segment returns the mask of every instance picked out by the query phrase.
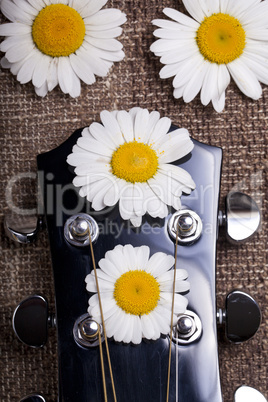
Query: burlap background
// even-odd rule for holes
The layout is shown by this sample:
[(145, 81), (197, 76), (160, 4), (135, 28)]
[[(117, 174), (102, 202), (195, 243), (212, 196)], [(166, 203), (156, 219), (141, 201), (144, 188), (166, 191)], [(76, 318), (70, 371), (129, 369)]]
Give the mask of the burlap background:
[[(21, 208), (34, 208), (36, 204), (36, 155), (54, 148), (70, 136), (75, 129), (99, 119), (100, 110), (128, 109), (136, 105), (158, 111), (163, 115), (169, 116), (175, 124), (188, 128), (193, 138), (223, 148), (223, 162), (221, 192), (221, 205), (225, 196), (231, 189), (236, 188), (254, 196), (262, 212), (262, 227), (256, 237), (245, 245), (238, 247), (228, 245), (223, 236), (219, 238), (217, 260), (217, 293), (218, 305), (222, 306), (227, 292), (234, 288), (242, 288), (249, 291), (258, 301), (262, 309), (263, 319), (260, 330), (254, 339), (242, 345), (237, 346), (226, 343), (220, 331), (219, 340), (220, 369), (224, 402), (232, 401), (234, 389), (243, 383), (256, 387), (268, 396), (267, 376), (268, 358), (267, 334), (268, 330), (266, 285), (267, 287), (266, 255), (267, 233), (266, 229), (267, 207), (266, 173), (267, 159), (268, 88), (263, 87), (263, 97), (258, 101), (252, 101), (241, 94), (234, 84), (228, 88), (226, 106), (223, 113), (217, 114), (210, 105), (204, 108), (198, 99), (188, 104), (173, 99), (172, 94), (171, 80), (160, 80), (158, 75), (160, 67), (159, 61), (148, 49), (153, 40), (151, 19), (163, 17), (162, 9), (167, 6), (184, 10), (181, 0), (110, 0), (107, 6), (119, 8), (127, 14), (128, 19), (121, 39), (126, 55), (125, 59), (113, 67), (106, 78), (100, 79), (92, 86), (82, 85), (82, 94), (77, 100), (61, 93), (58, 88), (43, 99), (36, 96), (31, 84), (20, 85), (8, 70), (0, 71), (0, 114), (1, 168), (0, 172), (1, 192), (1, 248), (0, 325), (1, 331), (0, 346), (1, 350), (0, 371), (0, 399), (5, 402), (16, 401), (21, 397), (35, 391), (42, 392), (48, 401), (57, 401), (57, 351), (55, 331), (51, 330), (47, 345), (41, 350), (34, 350), (22, 345), (13, 334), (11, 322), (13, 311), (19, 301), (32, 293), (41, 293), (47, 297), (53, 310), (53, 282), (48, 242), (45, 232), (41, 233), (36, 243), (28, 246), (17, 245), (8, 240), (3, 233), (3, 217), (11, 209), (7, 201), (8, 189), (12, 188), (12, 205)], [(26, 177), (14, 182), (13, 178), (25, 173)]]

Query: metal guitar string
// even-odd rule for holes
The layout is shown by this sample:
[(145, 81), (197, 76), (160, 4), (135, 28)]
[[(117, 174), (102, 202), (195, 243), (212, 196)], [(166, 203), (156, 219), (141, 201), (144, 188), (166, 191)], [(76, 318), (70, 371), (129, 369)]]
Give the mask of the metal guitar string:
[(107, 402), (107, 392), (105, 376), (104, 362), (103, 355), (102, 344), (101, 333), (99, 323), (98, 326), (98, 334), (99, 346), (100, 356), (101, 366), (102, 376), (103, 384), (104, 396), (105, 402)]
[(168, 369), (167, 387), (166, 402), (170, 401), (169, 400), (170, 377), (171, 363), (171, 356), (172, 342), (173, 328), (173, 324), (174, 304), (175, 294), (176, 274), (177, 256), (178, 240), (178, 236), (179, 226), (177, 225), (176, 231), (175, 250), (175, 254), (174, 273), (173, 283), (172, 300), (171, 319), (170, 335), (169, 350)]
[[(94, 253), (91, 238), (90, 230), (88, 231), (89, 235), (89, 239), (91, 254), (93, 267), (94, 271), (97, 290), (100, 310), (103, 329), (105, 345), (106, 347), (107, 357), (110, 375), (114, 399), (114, 402), (118, 402), (117, 401), (114, 382), (112, 369), (110, 356), (106, 331), (103, 313), (101, 300), (99, 287), (97, 275)], [(105, 402), (107, 401), (107, 392), (105, 395)], [(104, 390), (106, 393), (106, 387), (105, 385)], [(103, 365), (103, 361), (102, 359), (102, 363)], [(104, 380), (105, 382), (105, 377)]]

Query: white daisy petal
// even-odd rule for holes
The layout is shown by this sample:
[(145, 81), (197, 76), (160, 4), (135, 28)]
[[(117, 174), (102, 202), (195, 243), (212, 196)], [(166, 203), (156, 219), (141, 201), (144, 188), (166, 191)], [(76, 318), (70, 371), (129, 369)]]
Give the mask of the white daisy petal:
[(201, 22), (205, 17), (206, 16), (203, 11), (199, 1), (197, 0), (183, 0), (184, 5), (187, 10), (189, 13), (196, 21)]
[(163, 11), (163, 13), (172, 19), (183, 25), (188, 26), (194, 29), (198, 29), (198, 23), (192, 19), (180, 12), (171, 8), (165, 8)]
[[(239, 88), (245, 95), (255, 100), (260, 98), (262, 91), (260, 82), (267, 85), (266, 60), (268, 56), (268, 1), (255, 0), (183, 0), (184, 6), (193, 18), (189, 17), (174, 9), (166, 8), (164, 12), (172, 21), (158, 19), (151, 22), (160, 28), (154, 31), (154, 35), (160, 38), (151, 45), (150, 49), (156, 56), (160, 57), (160, 62), (165, 65), (160, 71), (160, 78), (165, 79), (175, 76), (172, 83), (174, 88), (173, 94), (176, 99), (183, 97), (184, 102), (191, 102), (200, 91), (200, 97), (202, 104), (207, 105), (210, 101), (216, 111), (221, 112), (225, 105), (225, 91), (229, 84), (231, 75)], [(259, 60), (258, 56), (264, 58), (263, 62)]]
[(167, 29), (158, 29), (154, 31), (154, 36), (156, 37), (164, 40), (169, 39), (173, 40), (177, 40), (180, 42), (177, 42), (177, 48), (181, 43), (181, 39), (187, 39), (185, 38), (191, 39), (195, 37), (196, 36), (196, 32), (192, 30), (193, 29), (186, 27), (184, 27), (179, 30)]
[(151, 273), (153, 276), (158, 277), (169, 270), (174, 264), (175, 260), (173, 256), (169, 255), (168, 256), (164, 253), (160, 252), (153, 254), (149, 260), (146, 268), (146, 272)]
[[(160, 118), (159, 112), (152, 112), (139, 108), (133, 108), (128, 112), (124, 111), (114, 112), (102, 111), (100, 115), (103, 124), (93, 123), (87, 128), (83, 129), (82, 133), (67, 160), (70, 165), (76, 167), (74, 171), (76, 175), (73, 181), (74, 187), (80, 187), (79, 195), (87, 199), (95, 210), (101, 210), (107, 206), (111, 207), (118, 203), (120, 216), (126, 220), (130, 220), (133, 226), (137, 227), (141, 225), (143, 216), (147, 213), (153, 217), (165, 218), (168, 213), (167, 205), (179, 207), (182, 193), (189, 194), (195, 186), (191, 176), (181, 168), (174, 167), (168, 164), (185, 156), (192, 150), (193, 144), (186, 129), (178, 129), (168, 133), (172, 121), (167, 117)], [(170, 177), (174, 172), (174, 177)]]
[[(105, 208), (106, 207), (106, 203), (104, 201), (104, 197), (111, 187), (114, 187), (114, 185), (113, 181), (106, 178), (106, 179), (99, 182), (97, 183), (101, 183), (101, 184), (100, 188), (98, 185), (98, 189), (92, 199), (92, 207), (95, 211), (99, 211)], [(93, 187), (93, 183), (91, 187), (92, 189)]]
[(46, 93), (47, 95), (49, 88), (48, 90), (48, 86), (46, 82), (41, 86), (39, 87), (35, 87), (35, 91), (38, 96), (42, 97), (46, 96)]
[(22, 65), (17, 74), (17, 78), (20, 83), (24, 84), (28, 82), (32, 79), (33, 72), (35, 68), (37, 61), (37, 59), (32, 57), (26, 58)]
[[(100, 10), (108, 0), (64, 0), (60, 1), (56, 0), (1, 0), (1, 11), (12, 22), (0, 26), (0, 36), (6, 36), (0, 48), (5, 53), (5, 60), (9, 61), (10, 65), (6, 65), (21, 83), (32, 82), (38, 95), (44, 96), (59, 84), (61, 91), (75, 98), (81, 94), (81, 80), (89, 86), (96, 81), (95, 75), (102, 77), (106, 76), (114, 62), (122, 60), (124, 56), (121, 43), (116, 39), (122, 32), (121, 26), (126, 20), (126, 15), (119, 10), (113, 9)], [(61, 24), (61, 18), (67, 18), (76, 22), (69, 27), (78, 26), (77, 34), (73, 35), (72, 28), (68, 29), (65, 24)], [(57, 24), (57, 17), (59, 22), (59, 38), (50, 36), (53, 31), (49, 29), (51, 22)], [(35, 57), (32, 65), (28, 56), (34, 51)], [(45, 32), (41, 31), (45, 25)], [(63, 28), (65, 32), (60, 32)]]
[(84, 42), (81, 46), (76, 52), (76, 55), (81, 59), (87, 64), (89, 69), (96, 75), (102, 77), (106, 76), (107, 75), (112, 64), (112, 63), (109, 62), (100, 58), (95, 54), (93, 46)]
[[(85, 4), (85, 1), (81, 0), (72, 0), (72, 4), (71, 6), (77, 10), (81, 15), (84, 19), (85, 18), (98, 12), (102, 7), (106, 5), (107, 1), (108, 0), (95, 0), (87, 1)], [(68, 3), (68, 0), (64, 0), (67, 1)]]
[(130, 114), (125, 111), (119, 111), (117, 114), (117, 120), (119, 124), (121, 131), (122, 135), (124, 138), (126, 142), (130, 142), (134, 140), (134, 136), (133, 121), (130, 115)]
[(147, 136), (147, 127), (149, 119), (149, 113), (147, 109), (140, 109), (137, 113), (134, 124), (134, 136), (136, 141), (141, 142), (145, 142), (144, 140), (144, 136)]
[(149, 258), (150, 250), (148, 246), (143, 246), (135, 248), (137, 261), (137, 269), (142, 268), (146, 270), (147, 264), (149, 260)]
[(24, 59), (27, 58), (34, 48), (34, 44), (33, 43), (29, 43), (26, 42), (22, 43), (17, 43), (19, 44), (13, 46), (6, 51), (6, 57), (10, 63), (15, 63)]
[(97, 154), (109, 157), (111, 156), (111, 149), (107, 146), (106, 146), (102, 143), (96, 140), (92, 139), (91, 140), (87, 138), (81, 137), (80, 137), (77, 142), (78, 146), (84, 149)]
[(151, 315), (149, 314), (147, 315), (142, 315), (141, 318), (142, 331), (143, 337), (149, 339), (153, 339), (155, 335), (155, 331), (154, 326), (155, 328), (154, 321), (152, 323)]
[(219, 98), (212, 99), (212, 103), (215, 110), (220, 113), (221, 112), (223, 111), (225, 104), (225, 92), (223, 92), (220, 96)]
[(130, 218), (133, 214), (134, 210), (133, 193), (133, 184), (129, 183), (129, 184), (125, 186), (120, 196), (119, 203), (119, 208), (121, 217), (126, 220)]
[(75, 54), (71, 54), (69, 57), (70, 63), (72, 67), (72, 68), (78, 77), (84, 82), (89, 85), (93, 84), (95, 81), (95, 77), (93, 73), (86, 63), (85, 61), (80, 58)]
[(202, 62), (200, 66), (196, 66), (196, 68), (194, 69), (192, 77), (191, 77), (186, 85), (185, 85), (183, 93), (183, 98), (186, 103), (191, 102), (196, 96), (199, 92), (202, 87), (207, 69), (206, 65), (206, 61)]
[(172, 162), (181, 158), (191, 152), (193, 148), (193, 144), (189, 138), (188, 130), (184, 129), (178, 129), (167, 135), (165, 139), (157, 142), (154, 146), (154, 148), (157, 148), (157, 153), (159, 156), (159, 160), (163, 163), (167, 163)]
[(162, 219), (163, 218), (165, 218), (168, 214), (168, 210), (166, 202), (162, 201), (162, 200), (159, 196), (158, 192), (155, 190), (154, 186), (150, 183), (148, 187), (151, 195), (146, 200), (146, 208), (149, 214), (154, 218), (158, 217)]
[(257, 79), (255, 74), (248, 68), (246, 64), (241, 61), (240, 59), (236, 59), (231, 63), (228, 64), (228, 69), (232, 77), (241, 91), (247, 96), (255, 100), (259, 99), (262, 93), (262, 90), (258, 80)]
[(259, 4), (260, 0), (237, 0), (235, 1), (229, 1), (228, 6), (226, 10), (226, 12), (230, 14), (235, 16), (237, 18), (241, 17), (241, 13), (242, 15), (247, 11), (245, 10), (251, 9), (251, 11)]
[(216, 97), (218, 92), (217, 93), (218, 88), (217, 87), (217, 65), (213, 63), (209, 63), (207, 67), (206, 74), (204, 78), (204, 82), (202, 87), (201, 92), (200, 98), (203, 105), (207, 105), (212, 99)]
[(106, 129), (107, 130), (112, 134), (115, 139), (117, 146), (118, 146), (124, 143), (123, 135), (122, 135), (120, 126), (119, 125), (115, 117), (110, 112), (106, 111), (102, 111), (100, 114), (100, 117), (103, 124)]
[[(188, 45), (184, 44), (179, 48), (179, 46), (176, 51), (172, 52), (168, 52), (163, 55), (159, 61), (163, 64), (170, 64), (177, 63), (195, 56), (199, 53), (195, 46), (189, 41)], [(178, 74), (178, 70), (176, 73)]]
[(218, 72), (218, 80), (217, 78), (218, 86), (218, 92), (220, 96), (224, 91), (225, 91), (228, 86), (230, 82), (230, 75), (226, 66), (227, 65), (219, 65)]
[(171, 121), (169, 118), (165, 117), (161, 118), (160, 118), (155, 125), (148, 141), (148, 143), (153, 143), (153, 144), (161, 137), (166, 134), (169, 130), (171, 125)]
[(99, 261), (99, 266), (102, 270), (104, 272), (108, 275), (109, 275), (116, 280), (121, 273), (121, 272), (118, 268), (117, 264), (115, 264), (108, 258), (104, 258)]
[[(166, 335), (170, 333), (171, 319), (171, 310), (173, 295), (173, 277), (174, 271), (170, 269), (174, 263), (174, 257), (160, 252), (153, 255), (149, 258), (150, 249), (146, 246), (136, 247), (129, 244), (123, 246), (119, 245), (106, 253), (104, 258), (99, 261), (97, 275), (101, 294), (97, 294), (94, 270), (85, 279), (87, 291), (96, 293), (89, 300), (88, 312), (94, 320), (101, 323), (99, 300), (101, 300), (103, 315), (107, 336), (112, 337), (118, 342), (140, 344), (143, 338), (155, 340), (159, 338), (161, 334)], [(177, 293), (189, 289), (189, 284), (185, 279), (188, 275), (185, 270), (176, 270), (176, 278), (174, 300), (174, 310), (173, 323), (176, 319), (176, 314), (185, 312), (187, 305), (187, 298)]]
[(15, 23), (7, 23), (0, 26), (0, 36), (13, 36), (20, 35), (31, 34), (31, 27), (22, 23), (13, 22)]
[(245, 60), (247, 65), (250, 69), (256, 76), (257, 79), (261, 82), (267, 85), (268, 85), (268, 65), (267, 60), (261, 57), (253, 57), (252, 54), (245, 54), (244, 57), (244, 61)]
[(32, 16), (27, 13), (20, 7), (19, 7), (11, 1), (9, 0), (2, 0), (1, 5), (1, 10), (4, 15), (11, 21), (13, 22), (24, 23), (28, 25), (32, 24)]
[(105, 10), (101, 10), (96, 13), (95, 13), (89, 17), (85, 17), (84, 19), (86, 24), (88, 24), (94, 26), (104, 26), (114, 22), (117, 24), (117, 20), (119, 20), (122, 16), (122, 14), (120, 10), (114, 9), (103, 9)]
[(95, 139), (96, 140), (101, 142), (105, 144), (110, 147), (114, 148), (115, 145), (117, 147), (118, 145), (113, 136), (111, 132), (105, 129), (105, 127), (101, 124), (95, 122), (90, 125), (89, 130), (92, 135)]
[(148, 185), (146, 184), (148, 183), (136, 183), (133, 189), (133, 202), (134, 212), (137, 217), (139, 217), (143, 216), (146, 212), (146, 207), (144, 201), (146, 189)]

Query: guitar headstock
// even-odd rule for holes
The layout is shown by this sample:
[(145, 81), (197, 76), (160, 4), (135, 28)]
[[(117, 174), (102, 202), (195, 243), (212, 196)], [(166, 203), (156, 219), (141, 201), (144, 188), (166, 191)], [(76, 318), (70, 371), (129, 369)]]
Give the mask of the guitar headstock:
[[(148, 400), (161, 401), (212, 401), (218, 402), (222, 401), (218, 362), (215, 278), (216, 246), (219, 223), (219, 213), (218, 208), (222, 154), (221, 149), (192, 140), (191, 147), (181, 159), (172, 161), (172, 166), (176, 167), (196, 184), (185, 194), (180, 194), (177, 210), (170, 207), (164, 210), (168, 213), (146, 214), (146, 207), (137, 217), (128, 213), (130, 220), (126, 219), (120, 201), (113, 204), (109, 201), (104, 209), (95, 207), (102, 204), (98, 198), (91, 203), (85, 198), (91, 179), (85, 182), (85, 177), (74, 179), (79, 172), (85, 172), (85, 163), (75, 169), (67, 161), (85, 133), (84, 129), (79, 129), (58, 148), (37, 157), (39, 180), (44, 202), (44, 213), (50, 242), (54, 279), (56, 306), (56, 324), (58, 337), (59, 401), (107, 400), (123, 401), (127, 398), (136, 402)], [(95, 267), (102, 288), (108, 279), (107, 272), (112, 276), (111, 266), (120, 271), (125, 257), (130, 267), (145, 258), (145, 265), (150, 267), (147, 273), (152, 274), (159, 268), (166, 277), (159, 285), (160, 291), (156, 300), (164, 300), (163, 306), (151, 320), (145, 317), (143, 321), (139, 317), (149, 316), (154, 307), (144, 313), (124, 312), (124, 318), (115, 312), (113, 321), (110, 316), (118, 307), (118, 300), (115, 296), (115, 288), (108, 294), (101, 291), (97, 295)], [(172, 304), (171, 291), (167, 295), (161, 294), (161, 286), (170, 289), (170, 271), (175, 272), (174, 311), (171, 315)], [(226, 223), (231, 234), (232, 220), (228, 218), (238, 205), (229, 197), (226, 220), (221, 214), (221, 223)], [(100, 185), (95, 195), (101, 194), (102, 201), (109, 189)], [(252, 212), (254, 208), (246, 202), (242, 210), (247, 209)], [(232, 297), (230, 296), (227, 307), (233, 311)], [(116, 284), (126, 271), (116, 275)], [(176, 133), (177, 127), (171, 126), (170, 133)], [(131, 314), (136, 316), (128, 328)], [(233, 319), (228, 322), (228, 328), (232, 328)], [(83, 184), (86, 189), (79, 189), (78, 183)], [(103, 296), (103, 312), (99, 305)], [(257, 308), (257, 324), (261, 318)], [(129, 286), (124, 282), (122, 288)]]
[[(74, 341), (74, 325), (87, 313), (89, 296), (85, 284), (85, 278), (93, 269), (92, 259), (89, 248), (72, 245), (66, 238), (66, 229), (70, 232), (70, 222), (77, 214), (84, 213), (91, 216), (97, 224), (99, 235), (93, 246), (96, 263), (105, 257), (106, 251), (113, 250), (116, 246), (130, 244), (135, 247), (150, 246), (150, 254), (161, 252), (174, 256), (175, 250), (174, 227), (179, 218), (173, 209), (166, 218), (153, 218), (146, 216), (139, 229), (122, 219), (117, 206), (97, 212), (92, 209), (90, 204), (79, 196), (77, 189), (71, 184), (75, 176), (73, 169), (67, 164), (66, 159), (81, 136), (82, 130), (77, 130), (67, 141), (58, 148), (48, 153), (38, 156), (38, 166), (41, 182), (54, 271), (59, 357), (59, 400), (85, 400), (85, 395), (90, 395), (91, 401), (103, 399), (103, 389), (101, 375), (101, 367), (98, 346), (86, 348)], [(177, 249), (177, 268), (187, 270), (190, 290), (187, 294), (189, 315), (186, 320), (180, 320), (186, 334), (180, 343), (180, 336), (174, 336), (172, 343), (170, 386), (170, 401), (175, 400), (176, 392), (178, 400), (221, 400), (217, 350), (215, 283), (215, 259), (218, 224), (218, 206), (222, 152), (219, 148), (211, 147), (194, 141), (193, 151), (181, 160), (175, 163), (188, 172), (194, 180), (196, 187), (192, 193), (181, 197), (182, 206), (193, 215), (193, 221), (198, 226), (189, 237), (185, 236)], [(154, 341), (144, 340), (137, 345), (116, 342), (109, 338), (109, 346), (116, 393), (118, 401), (128, 398), (136, 401), (153, 400), (162, 400), (167, 392), (169, 335), (165, 335)], [(201, 322), (198, 337), (187, 336), (187, 325), (196, 315)], [(112, 392), (111, 382), (108, 377), (107, 384), (108, 400)], [(192, 240), (186, 245), (182, 244), (187, 238)], [(195, 238), (197, 230), (200, 234)], [(107, 373), (107, 361), (105, 363)]]

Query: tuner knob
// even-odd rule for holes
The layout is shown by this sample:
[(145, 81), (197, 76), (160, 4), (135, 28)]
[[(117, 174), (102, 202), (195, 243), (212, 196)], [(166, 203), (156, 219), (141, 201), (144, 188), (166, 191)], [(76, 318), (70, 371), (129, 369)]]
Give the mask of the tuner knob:
[(31, 216), (13, 215), (9, 215), (5, 217), (4, 222), (5, 233), (10, 239), (19, 243), (28, 244), (33, 242), (36, 238), (39, 231), (43, 224), (41, 217)]
[(267, 402), (267, 400), (263, 395), (262, 393), (261, 393), (257, 390), (253, 388), (248, 386), (242, 385), (235, 391), (234, 398), (234, 402)]
[(90, 239), (92, 243), (96, 241), (99, 235), (99, 228), (97, 222), (89, 215), (84, 213), (80, 213), (72, 216), (65, 222), (64, 229), (64, 235), (66, 240), (72, 245), (80, 247), (84, 247), (90, 245)]
[(245, 241), (251, 237), (258, 229), (260, 224), (261, 218), (260, 211), (255, 201), (249, 196), (243, 193), (239, 192), (230, 192), (226, 198), (226, 210), (224, 215), (221, 211), (219, 217), (219, 224), (226, 227), (226, 237), (230, 243), (241, 243)]
[(13, 320), (12, 322), (14, 331), (19, 340), (25, 344), (32, 347), (40, 347), (44, 346), (47, 340), (48, 330), (48, 326), (52, 327), (55, 326), (55, 320), (54, 316), (48, 314), (48, 305), (47, 300), (43, 297), (38, 295), (34, 295), (27, 298), (20, 303), (16, 308), (13, 315)]
[(46, 401), (43, 396), (42, 396), (39, 394), (31, 394), (21, 399), (20, 402), (46, 402)]
[(261, 313), (260, 308), (256, 301), (248, 294), (240, 290), (233, 290), (226, 296), (225, 311), (219, 310), (217, 316), (219, 324), (225, 324), (225, 328), (226, 336), (228, 340), (234, 343), (240, 343), (248, 340), (253, 337), (259, 328), (261, 321)]

